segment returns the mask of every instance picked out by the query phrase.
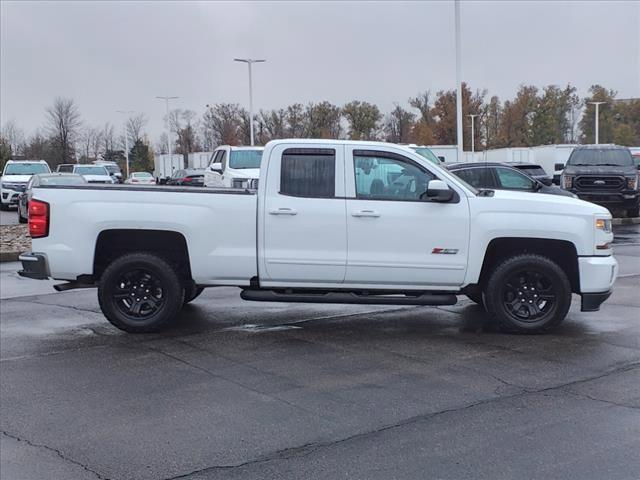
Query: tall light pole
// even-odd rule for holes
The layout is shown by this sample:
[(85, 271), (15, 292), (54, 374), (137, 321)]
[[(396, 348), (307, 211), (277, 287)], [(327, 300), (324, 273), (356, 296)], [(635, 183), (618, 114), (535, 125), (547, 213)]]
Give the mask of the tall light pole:
[(253, 107), (252, 82), (252, 63), (262, 63), (267, 61), (263, 59), (243, 59), (235, 58), (234, 61), (240, 62), (247, 63), (248, 67), (249, 83), (249, 103), (250, 125), (250, 140), (251, 146), (254, 146), (254, 130)]
[(157, 99), (165, 100), (166, 108), (166, 123), (167, 145), (167, 154), (171, 154), (170, 130), (169, 115), (169, 101), (180, 98), (176, 96), (156, 96)]
[(608, 102), (599, 101), (601, 102), (587, 102), (590, 104), (595, 105), (595, 144), (599, 144), (599, 107), (601, 104), (605, 104)]
[[(124, 130), (125, 144), (126, 174), (127, 179), (129, 176), (129, 157), (128, 138), (128, 134), (126, 126), (126, 118), (125, 116)], [(135, 112), (133, 111), (125, 111), (119, 110), (115, 112), (126, 115), (129, 115)]]
[(455, 36), (456, 58), (456, 81), (457, 85), (456, 102), (456, 112), (457, 126), (456, 130), (458, 161), (462, 161), (463, 149), (463, 130), (462, 107), (462, 90), (461, 55), (461, 42), (460, 19), (460, 0), (455, 0)]
[(471, 119), (471, 149), (472, 153), (475, 153), (475, 136), (474, 119), (480, 115), (476, 114), (470, 114), (468, 115)]

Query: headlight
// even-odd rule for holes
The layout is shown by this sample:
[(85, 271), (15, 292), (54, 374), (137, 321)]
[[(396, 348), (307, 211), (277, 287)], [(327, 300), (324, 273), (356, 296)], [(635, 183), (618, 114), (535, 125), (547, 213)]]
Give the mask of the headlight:
[(635, 177), (627, 178), (627, 188), (631, 190), (636, 190), (638, 186), (638, 176), (636, 175)]
[(595, 222), (595, 227), (597, 230), (601, 230), (605, 232), (610, 233), (612, 230), (612, 224), (611, 219), (596, 219)]
[(562, 188), (567, 189), (572, 188), (573, 182), (573, 176), (569, 175), (562, 175)]

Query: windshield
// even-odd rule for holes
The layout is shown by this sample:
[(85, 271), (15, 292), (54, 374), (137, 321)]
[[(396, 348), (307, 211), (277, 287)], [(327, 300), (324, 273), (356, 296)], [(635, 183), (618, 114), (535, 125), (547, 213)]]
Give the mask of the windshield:
[(577, 149), (572, 152), (567, 162), (567, 165), (602, 166), (634, 166), (634, 161), (628, 149), (617, 148), (619, 149)]
[(262, 155), (262, 150), (232, 150), (230, 153), (229, 167), (236, 169), (259, 169)]
[(440, 161), (430, 149), (423, 147), (412, 147), (413, 150), (417, 153), (436, 165), (440, 165)]
[(109, 164), (107, 165), (101, 165), (111, 174), (120, 173), (120, 169), (119, 166), (113, 164)]
[(74, 172), (81, 175), (96, 175), (107, 176), (109, 175), (104, 166), (75, 166)]
[(153, 176), (150, 173), (146, 172), (137, 172), (132, 174), (133, 177), (141, 178), (139, 177), (149, 178)]
[(71, 175), (61, 175), (57, 176), (50, 176), (40, 177), (40, 185), (67, 185), (82, 184), (87, 183), (85, 179), (81, 176)]
[(47, 165), (43, 163), (23, 163), (13, 163), (7, 164), (3, 175), (31, 175), (39, 173), (49, 173), (50, 171)]

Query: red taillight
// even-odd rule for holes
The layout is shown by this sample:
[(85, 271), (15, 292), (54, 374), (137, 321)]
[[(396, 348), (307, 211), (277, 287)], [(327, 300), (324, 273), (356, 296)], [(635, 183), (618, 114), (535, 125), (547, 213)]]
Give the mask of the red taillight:
[(33, 238), (37, 238), (46, 237), (49, 233), (49, 204), (42, 201), (32, 199), (29, 203), (28, 210), (28, 223), (30, 236)]
[(132, 179), (132, 183), (138, 183), (138, 180), (136, 179)]
[(190, 177), (186, 177), (181, 180), (183, 184), (184, 183), (188, 183), (192, 182), (193, 179)]

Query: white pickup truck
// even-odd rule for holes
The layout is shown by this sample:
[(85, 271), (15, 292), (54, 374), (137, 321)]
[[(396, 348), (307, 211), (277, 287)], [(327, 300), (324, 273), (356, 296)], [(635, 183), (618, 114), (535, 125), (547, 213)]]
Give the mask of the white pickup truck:
[(212, 154), (208, 165), (205, 171), (204, 185), (208, 187), (256, 188), (260, 173), (260, 167), (261, 159), (264, 147), (257, 147), (235, 146), (224, 145), (216, 148)]
[(562, 322), (570, 307), (572, 292), (582, 296), (582, 311), (596, 311), (609, 296), (619, 268), (610, 248), (612, 240), (611, 217), (605, 208), (573, 198), (508, 191), (476, 190), (407, 147), (387, 143), (314, 140), (278, 140), (267, 144), (261, 162), (259, 190), (132, 186), (43, 186), (35, 189), (29, 207), (29, 225), (34, 251), (21, 255), (24, 277), (69, 280), (56, 290), (97, 286), (100, 306), (110, 323), (129, 332), (157, 331), (176, 318), (183, 304), (194, 299), (206, 286), (239, 286), (243, 299), (258, 301), (417, 305), (452, 305), (461, 293), (481, 304), (503, 329), (519, 332), (542, 332)]

